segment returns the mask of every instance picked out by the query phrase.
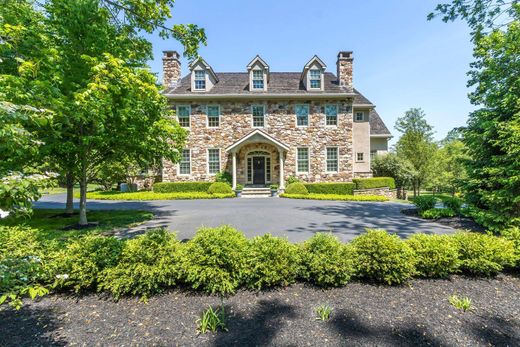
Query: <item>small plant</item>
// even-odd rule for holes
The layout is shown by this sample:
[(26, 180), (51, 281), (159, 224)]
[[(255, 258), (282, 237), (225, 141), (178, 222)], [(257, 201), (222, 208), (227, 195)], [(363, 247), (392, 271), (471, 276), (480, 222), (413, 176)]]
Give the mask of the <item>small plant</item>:
[(199, 334), (204, 334), (208, 332), (215, 332), (219, 329), (223, 331), (227, 331), (226, 322), (225, 311), (223, 305), (215, 310), (211, 307), (207, 307), (209, 308), (203, 312), (201, 318), (198, 319), (197, 322), (198, 327), (197, 330)]
[(230, 186), (232, 183), (232, 176), (229, 172), (225, 171), (220, 172), (216, 173), (215, 178), (215, 182), (219, 182), (228, 183)]
[(238, 191), (242, 191), (244, 187), (242, 186), (244, 185), (238, 184), (237, 183), (235, 190)]
[(270, 189), (273, 190), (277, 190), (279, 189), (279, 185), (275, 184), (271, 184), (273, 185), (270, 185)]
[(321, 305), (315, 308), (315, 312), (317, 316), (316, 319), (318, 320), (325, 321), (329, 320), (332, 313), (333, 309), (330, 305)]
[(449, 300), (450, 304), (456, 308), (465, 312), (471, 309), (472, 303), (471, 299), (467, 297), (460, 298), (456, 295), (449, 296)]
[(447, 217), (452, 217), (456, 216), (456, 212), (453, 210), (449, 208), (435, 208), (426, 210), (420, 212), (420, 216), (426, 219), (437, 219)]
[(443, 204), (446, 208), (450, 209), (456, 213), (457, 214), (459, 214), (461, 209), (462, 203), (460, 199), (456, 197), (448, 197), (443, 199)]
[(289, 185), (293, 183), (299, 183), (300, 181), (301, 180), (294, 176), (289, 176), (287, 179), (286, 184)]

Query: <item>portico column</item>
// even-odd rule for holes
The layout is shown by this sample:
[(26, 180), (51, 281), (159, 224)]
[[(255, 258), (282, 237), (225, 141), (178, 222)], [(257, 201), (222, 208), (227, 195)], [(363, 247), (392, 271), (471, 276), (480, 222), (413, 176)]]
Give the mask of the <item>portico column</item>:
[(235, 190), (237, 186), (237, 182), (236, 159), (236, 152), (233, 152), (232, 155), (232, 189)]
[(280, 190), (284, 190), (285, 189), (284, 170), (284, 157), (283, 150), (279, 150), (280, 171), (279, 176), (280, 174), (280, 181), (279, 188)]

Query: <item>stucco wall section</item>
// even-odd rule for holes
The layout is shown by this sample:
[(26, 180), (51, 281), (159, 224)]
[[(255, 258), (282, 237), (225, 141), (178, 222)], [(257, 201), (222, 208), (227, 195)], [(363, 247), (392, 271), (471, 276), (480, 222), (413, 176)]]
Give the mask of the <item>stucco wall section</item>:
[[(354, 162), (353, 164), (354, 174), (359, 173), (370, 173), (370, 125), (368, 119), (368, 112), (364, 110), (365, 116), (364, 121), (353, 121), (353, 142)], [(363, 161), (357, 161), (357, 153), (363, 153)], [(356, 111), (357, 112), (363, 112), (363, 110), (354, 110), (354, 115)]]
[[(167, 162), (163, 162), (163, 181), (170, 181), (213, 180), (214, 176), (207, 173), (207, 148), (220, 148), (221, 169), (232, 172), (232, 154), (224, 152), (226, 148), (257, 128), (252, 127), (251, 106), (260, 104), (266, 107), (265, 127), (259, 129), (291, 148), (285, 154), (284, 170), (285, 178), (292, 175), (297, 176), (305, 181), (311, 182), (334, 181), (349, 181), (353, 178), (352, 155), (352, 109), (350, 101), (329, 101), (298, 102), (288, 101), (246, 102), (232, 101), (216, 103), (209, 102), (202, 104), (191, 102), (183, 102), (178, 105), (190, 105), (192, 110), (190, 132), (186, 148), (191, 149), (192, 175), (177, 175), (177, 166)], [(298, 147), (309, 147), (310, 157), (310, 169), (308, 174), (296, 174), (296, 151)], [(328, 147), (339, 147), (339, 173), (326, 173), (326, 149)], [(295, 106), (298, 104), (309, 104), (309, 127), (296, 127)], [(338, 127), (325, 126), (324, 104), (338, 104)], [(216, 128), (207, 127), (206, 105), (220, 105), (220, 127)], [(245, 155), (248, 148), (241, 148), (237, 160), (237, 183), (245, 184)], [(274, 152), (275, 148), (271, 146), (273, 169), (273, 183), (278, 183), (279, 165), (278, 154)]]
[(387, 138), (370, 138), (370, 151), (376, 151), (376, 154), (380, 155), (388, 152), (388, 143)]

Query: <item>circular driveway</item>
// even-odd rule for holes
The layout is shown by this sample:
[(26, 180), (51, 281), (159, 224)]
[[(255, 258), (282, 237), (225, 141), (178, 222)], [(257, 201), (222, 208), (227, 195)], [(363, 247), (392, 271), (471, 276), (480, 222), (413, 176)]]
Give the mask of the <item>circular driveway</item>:
[[(148, 210), (154, 212), (156, 216), (153, 220), (121, 233), (125, 236), (130, 236), (154, 227), (165, 227), (177, 233), (178, 239), (188, 239), (193, 237), (197, 229), (202, 226), (215, 227), (224, 224), (228, 224), (244, 232), (248, 238), (269, 233), (273, 235), (286, 237), (294, 243), (308, 239), (317, 232), (331, 232), (346, 242), (364, 232), (365, 228), (380, 228), (399, 235), (403, 238), (418, 232), (442, 234), (453, 233), (456, 229), (401, 214), (400, 210), (411, 205), (394, 202), (353, 202), (302, 200), (278, 198), (237, 198), (235, 199), (144, 201), (123, 201), (91, 200), (87, 201), (87, 208), (93, 210), (129, 209)], [(46, 195), (35, 204), (36, 208), (64, 208), (65, 194)]]

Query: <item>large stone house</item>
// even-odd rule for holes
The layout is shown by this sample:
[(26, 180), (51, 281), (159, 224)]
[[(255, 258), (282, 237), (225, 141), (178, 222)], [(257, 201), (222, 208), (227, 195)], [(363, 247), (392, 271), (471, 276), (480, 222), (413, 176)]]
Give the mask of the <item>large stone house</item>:
[(162, 181), (212, 181), (216, 173), (224, 170), (232, 174), (234, 188), (236, 184), (257, 185), (279, 184), (280, 189), (284, 190), (284, 183), (289, 176), (295, 176), (306, 182), (345, 182), (357, 177), (371, 177), (370, 161), (374, 155), (387, 151), (387, 141), (392, 136), (375, 109), (375, 105), (353, 87), (353, 52), (339, 52), (337, 59), (337, 74), (326, 71), (326, 64), (316, 55), (304, 65), (301, 72), (272, 72), (269, 65), (258, 55), (246, 66), (243, 72), (220, 73), (215, 71), (204, 59), (198, 58), (189, 65), (190, 73), (181, 79), (180, 55), (174, 51), (164, 51), (163, 62), (165, 94), (176, 111), (178, 122), (190, 132), (180, 163), (174, 164), (167, 162), (163, 164)]

